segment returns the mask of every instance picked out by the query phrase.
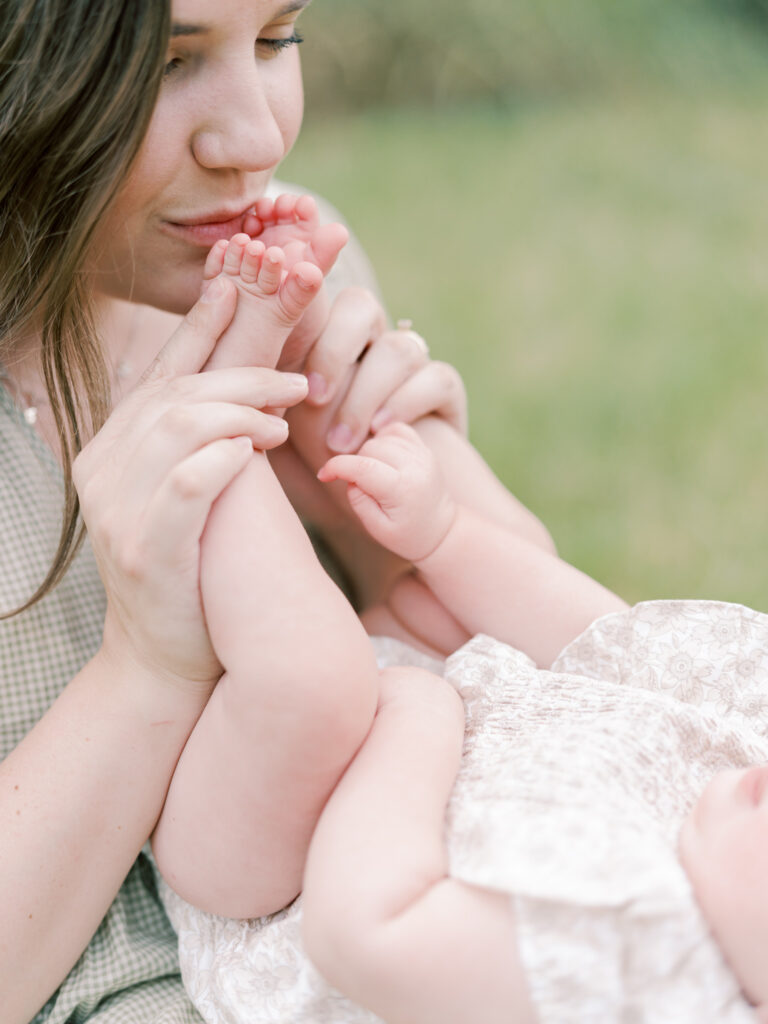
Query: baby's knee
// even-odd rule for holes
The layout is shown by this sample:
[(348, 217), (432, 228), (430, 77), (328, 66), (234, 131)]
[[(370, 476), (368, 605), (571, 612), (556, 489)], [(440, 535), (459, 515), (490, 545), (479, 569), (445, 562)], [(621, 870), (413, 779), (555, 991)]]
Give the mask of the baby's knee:
[(440, 676), (428, 670), (414, 666), (399, 666), (382, 669), (380, 675), (379, 711), (388, 706), (404, 706), (412, 709), (426, 707), (434, 715), (443, 716), (452, 724), (464, 725), (464, 703), (453, 686)]

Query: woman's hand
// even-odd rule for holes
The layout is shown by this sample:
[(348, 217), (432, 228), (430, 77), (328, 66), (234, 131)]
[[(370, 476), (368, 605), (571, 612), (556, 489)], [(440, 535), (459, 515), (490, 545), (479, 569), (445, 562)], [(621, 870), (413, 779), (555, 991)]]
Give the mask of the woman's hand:
[(193, 308), (134, 389), (115, 409), (103, 427), (77, 457), (73, 475), (108, 599), (102, 654), (151, 676), (206, 693), (222, 672), (207, 635), (199, 591), (199, 544), (211, 505), (248, 461), (254, 447), (268, 449), (283, 442), (288, 434), (285, 422), (260, 410), (293, 405), (307, 395), (305, 378), (261, 368), (199, 372), (233, 316), (236, 299), (234, 286), (223, 280), (211, 287)]
[[(366, 438), (392, 421), (411, 423), (433, 414), (445, 420), (462, 433), (466, 433), (466, 397), (461, 377), (451, 365), (430, 360), (426, 343), (411, 329), (386, 329), (386, 316), (376, 297), (365, 289), (347, 288), (339, 294), (302, 367), (310, 383), (307, 400), (288, 414), (292, 441), (271, 460), (300, 513), (322, 525), (326, 500), (314, 482), (314, 474), (332, 454), (357, 451)], [(310, 471), (310, 479), (302, 479), (301, 463)]]
[(369, 436), (393, 419), (411, 423), (435, 413), (462, 431), (466, 429), (466, 398), (460, 375), (447, 364), (430, 361), (424, 341), (411, 330), (387, 329), (386, 315), (376, 297), (368, 290), (350, 287), (339, 294), (313, 344), (302, 343), (308, 354), (302, 367), (310, 382), (307, 400), (289, 412), (290, 441), (270, 455), (270, 460), (297, 513), (320, 529), (351, 576), (362, 604), (379, 599), (404, 564), (373, 543), (351, 512), (343, 484), (320, 485), (315, 476), (318, 469), (335, 453), (356, 451)]
[(333, 404), (334, 414), (327, 443), (337, 453), (356, 451), (368, 435), (392, 421), (411, 423), (429, 414), (438, 415), (464, 434), (467, 428), (466, 395), (460, 375), (450, 364), (430, 360), (426, 342), (409, 326), (387, 329), (385, 313), (374, 295), (365, 289), (349, 288), (340, 293), (332, 307), (326, 325), (309, 353), (303, 370), (309, 381), (308, 403), (319, 408)]

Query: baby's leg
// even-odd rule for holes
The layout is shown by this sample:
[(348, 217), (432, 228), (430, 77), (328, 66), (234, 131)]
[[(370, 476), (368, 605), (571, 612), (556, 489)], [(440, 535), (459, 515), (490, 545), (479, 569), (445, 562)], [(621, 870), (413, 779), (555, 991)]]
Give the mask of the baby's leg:
[[(225, 671), (182, 753), (152, 842), (158, 864), (168, 883), (192, 904), (229, 917), (254, 917), (278, 910), (298, 894), (310, 836), (325, 801), (368, 731), (376, 705), (378, 678), (372, 647), (353, 609), (321, 567), (304, 530), (262, 452), (258, 452), (213, 506), (201, 543), (201, 592), (212, 643)], [(245, 246), (233, 250), (242, 254), (239, 301), (265, 337), (275, 339), (306, 300), (300, 281), (282, 277), (262, 253)]]
[(304, 939), (307, 951), (330, 983), (392, 1024), (472, 1024), (481, 1018), (484, 1024), (535, 1022), (517, 949), (514, 921), (508, 897), (448, 879), (444, 835), (445, 809), (458, 766), (463, 738), (463, 716), (460, 700), (447, 683), (419, 669), (400, 669), (383, 672), (379, 708), (370, 734), (331, 797), (319, 821), (310, 848), (304, 882)]
[(180, 757), (152, 843), (158, 865), (169, 885), (190, 903), (225, 917), (259, 917), (282, 908), (298, 894), (311, 834), (327, 798), (364, 739), (374, 715), (378, 690), (378, 675), (372, 646), (351, 606), (320, 565), (303, 528), (262, 453), (258, 452), (213, 508), (201, 544), (201, 588), (211, 640), (225, 670)]

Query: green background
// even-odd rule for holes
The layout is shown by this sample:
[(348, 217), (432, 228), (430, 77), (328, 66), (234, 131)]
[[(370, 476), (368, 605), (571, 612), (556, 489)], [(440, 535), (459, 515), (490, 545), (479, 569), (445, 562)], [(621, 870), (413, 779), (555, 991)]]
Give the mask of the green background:
[(321, 192), (340, 207), (373, 257), (392, 316), (411, 316), (436, 356), (454, 363), (462, 372), (470, 397), (471, 438), (504, 482), (547, 523), (563, 555), (632, 601), (656, 597), (707, 597), (739, 601), (768, 611), (768, 413), (766, 409), (768, 294), (768, 20), (763, 2), (619, 0), (463, 0), (316, 0), (301, 19), (307, 98), (306, 128), (281, 174)]

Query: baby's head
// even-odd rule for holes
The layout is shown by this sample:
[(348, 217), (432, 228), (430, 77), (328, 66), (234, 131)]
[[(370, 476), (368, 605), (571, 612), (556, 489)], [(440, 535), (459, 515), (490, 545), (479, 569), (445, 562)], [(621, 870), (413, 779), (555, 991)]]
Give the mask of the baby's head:
[(697, 900), (713, 934), (748, 998), (757, 1008), (758, 1020), (768, 1023), (768, 764), (751, 768), (722, 771), (711, 780), (681, 829), (679, 850), (681, 862), (689, 877)]

